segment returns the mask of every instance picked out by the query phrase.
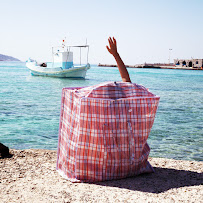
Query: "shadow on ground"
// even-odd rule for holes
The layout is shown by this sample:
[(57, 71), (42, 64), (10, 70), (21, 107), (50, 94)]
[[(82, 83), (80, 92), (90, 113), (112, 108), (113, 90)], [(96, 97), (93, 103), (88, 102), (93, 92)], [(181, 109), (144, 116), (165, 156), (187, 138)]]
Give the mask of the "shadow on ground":
[(97, 184), (105, 186), (123, 188), (135, 191), (138, 191), (154, 193), (161, 193), (166, 191), (170, 189), (183, 187), (188, 186), (195, 186), (202, 185), (203, 183), (203, 173), (199, 173), (190, 171), (171, 169), (165, 168), (154, 167), (155, 171), (155, 173), (139, 175), (139, 176), (124, 179), (118, 180), (109, 181), (101, 182), (97, 183)]

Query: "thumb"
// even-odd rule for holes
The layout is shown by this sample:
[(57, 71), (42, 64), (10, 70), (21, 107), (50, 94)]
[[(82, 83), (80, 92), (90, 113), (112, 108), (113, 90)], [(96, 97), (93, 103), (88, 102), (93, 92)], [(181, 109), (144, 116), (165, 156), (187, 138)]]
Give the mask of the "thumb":
[(107, 45), (106, 47), (109, 52), (110, 53), (111, 53), (110, 49)]

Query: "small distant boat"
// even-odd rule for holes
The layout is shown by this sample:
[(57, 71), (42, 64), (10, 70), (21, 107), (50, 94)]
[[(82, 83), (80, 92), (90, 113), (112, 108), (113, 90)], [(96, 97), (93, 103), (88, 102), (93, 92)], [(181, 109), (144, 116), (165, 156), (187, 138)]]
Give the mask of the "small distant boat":
[[(36, 60), (29, 59), (26, 63), (27, 68), (30, 70), (32, 75), (41, 76), (55, 77), (72, 78), (85, 78), (87, 70), (90, 69), (90, 65), (88, 62), (89, 45), (75, 46), (64, 46), (64, 45), (61, 47), (52, 47), (52, 50), (53, 62), (50, 62), (38, 64)], [(74, 65), (73, 62), (73, 52), (69, 50), (73, 49), (71, 48), (79, 48), (80, 50), (80, 65)], [(82, 65), (81, 64), (81, 49), (83, 48), (87, 48), (87, 60), (86, 64)], [(54, 50), (57, 48), (57, 51)]]

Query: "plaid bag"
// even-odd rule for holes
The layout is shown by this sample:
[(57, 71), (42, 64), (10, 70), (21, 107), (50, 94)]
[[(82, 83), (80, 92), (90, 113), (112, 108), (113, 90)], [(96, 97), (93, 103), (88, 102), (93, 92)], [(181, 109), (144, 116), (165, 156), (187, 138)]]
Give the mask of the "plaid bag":
[(147, 143), (147, 139), (150, 133), (154, 120), (160, 98), (150, 92), (144, 86), (126, 82), (108, 82), (97, 85), (83, 88), (63, 88), (62, 93), (61, 111), (57, 159), (57, 169), (60, 174), (67, 179), (73, 182), (92, 182), (101, 181), (124, 178), (140, 174), (153, 172), (153, 168), (147, 161), (150, 149)]

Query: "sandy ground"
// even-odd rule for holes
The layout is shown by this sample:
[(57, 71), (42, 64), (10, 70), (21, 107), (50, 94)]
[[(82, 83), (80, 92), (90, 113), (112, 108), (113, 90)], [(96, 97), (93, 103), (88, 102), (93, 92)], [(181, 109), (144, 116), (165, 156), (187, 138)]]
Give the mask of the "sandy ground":
[(156, 158), (150, 158), (149, 160), (156, 172), (152, 174), (146, 174), (130, 178), (119, 180), (101, 182), (92, 184), (84, 183), (72, 183), (62, 178), (55, 169), (56, 165), (56, 151), (46, 150), (10, 150), (11, 153), (14, 154), (12, 158), (8, 158), (0, 159), (0, 202), (36, 202), (34, 203), (43, 202), (100, 202), (104, 203), (111, 202), (172, 202), (203, 202), (203, 162), (187, 161), (179, 161), (170, 159)]

